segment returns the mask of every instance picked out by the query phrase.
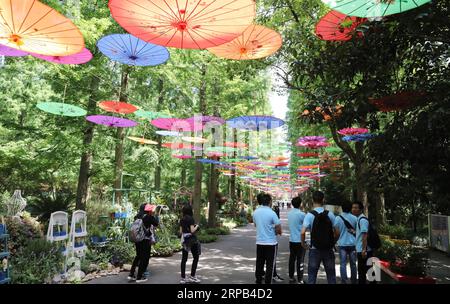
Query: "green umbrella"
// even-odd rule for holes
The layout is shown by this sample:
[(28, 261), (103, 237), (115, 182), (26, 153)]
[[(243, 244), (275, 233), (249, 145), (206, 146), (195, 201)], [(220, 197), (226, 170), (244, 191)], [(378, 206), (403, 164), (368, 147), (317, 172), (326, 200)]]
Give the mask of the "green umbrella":
[(298, 162), (300, 164), (316, 164), (321, 160), (317, 158), (308, 158), (306, 159), (298, 159), (297, 163)]
[(399, 13), (416, 8), (429, 2), (432, 0), (322, 0), (323, 3), (327, 4), (330, 8), (350, 16), (365, 17), (380, 17)]
[(133, 113), (137, 116), (141, 118), (152, 120), (160, 118), (170, 118), (170, 115), (158, 112), (147, 111), (140, 109)]
[(342, 150), (340, 148), (336, 147), (326, 147), (325, 150), (325, 152), (332, 154), (342, 153)]
[(81, 116), (85, 116), (87, 113), (87, 111), (77, 106), (72, 105), (68, 104), (53, 102), (42, 102), (37, 104), (37, 108), (38, 108), (43, 111), (53, 114), (57, 115), (75, 117)]
[(212, 147), (206, 148), (205, 152), (212, 152), (225, 153), (234, 152), (238, 150), (238, 149), (231, 147), (220, 146), (216, 147)]

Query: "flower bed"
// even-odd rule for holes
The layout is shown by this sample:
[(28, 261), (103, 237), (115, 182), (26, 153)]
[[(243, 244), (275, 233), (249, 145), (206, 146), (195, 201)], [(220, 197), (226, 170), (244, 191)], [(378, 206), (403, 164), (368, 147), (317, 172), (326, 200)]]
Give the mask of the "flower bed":
[(436, 279), (429, 276), (423, 276), (421, 277), (408, 275), (404, 275), (396, 273), (391, 270), (391, 263), (384, 261), (380, 261), (380, 266), (382, 273), (382, 283), (407, 284), (436, 284)]

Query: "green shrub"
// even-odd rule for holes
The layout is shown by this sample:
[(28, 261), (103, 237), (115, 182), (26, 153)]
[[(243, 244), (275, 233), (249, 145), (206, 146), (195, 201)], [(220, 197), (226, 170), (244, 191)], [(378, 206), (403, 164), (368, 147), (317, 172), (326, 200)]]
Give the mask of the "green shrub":
[(46, 193), (42, 193), (36, 197), (32, 197), (29, 201), (27, 208), (33, 216), (37, 216), (40, 221), (44, 222), (48, 222), (52, 213), (57, 211), (61, 211), (70, 212), (74, 210), (75, 206), (75, 201), (76, 195), (69, 191), (61, 191), (53, 193), (52, 192)]
[(228, 227), (222, 226), (223, 227), (210, 228), (206, 228), (205, 230), (205, 234), (216, 235), (226, 235), (230, 234), (230, 229)]
[(395, 243), (389, 239), (384, 237), (381, 237), (381, 246), (377, 251), (377, 257), (382, 260), (387, 261), (395, 261), (397, 254), (397, 247)]
[(383, 225), (378, 229), (378, 233), (390, 236), (391, 238), (400, 239), (408, 239), (409, 234), (408, 230), (405, 226), (399, 225)]
[(395, 272), (403, 275), (420, 276), (426, 276), (429, 266), (429, 260), (428, 253), (423, 249), (414, 246), (408, 245), (404, 245), (402, 246), (398, 246), (396, 263), (391, 263), (391, 269)]
[(200, 231), (200, 232), (197, 236), (199, 241), (202, 243), (208, 243), (215, 242), (217, 239), (218, 238), (217, 235), (206, 234), (205, 232)]
[(57, 245), (49, 242), (43, 239), (34, 239), (28, 241), (27, 245), (19, 250), (15, 256), (11, 258), (11, 273), (12, 283), (19, 284), (29, 284), (50, 283), (53, 276), (62, 270), (63, 262), (63, 257)]
[(31, 217), (29, 213), (23, 211), (20, 216), (13, 217), (9, 217), (5, 218), (5, 221), (10, 238), (8, 244), (9, 250), (13, 257), (19, 249), (26, 247), (30, 240), (38, 239), (43, 238), (42, 226), (35, 218)]
[(105, 248), (105, 252), (110, 256), (109, 262), (115, 266), (121, 266), (124, 264), (131, 264), (135, 256), (135, 247), (134, 243), (128, 242), (118, 241), (114, 241), (107, 244)]

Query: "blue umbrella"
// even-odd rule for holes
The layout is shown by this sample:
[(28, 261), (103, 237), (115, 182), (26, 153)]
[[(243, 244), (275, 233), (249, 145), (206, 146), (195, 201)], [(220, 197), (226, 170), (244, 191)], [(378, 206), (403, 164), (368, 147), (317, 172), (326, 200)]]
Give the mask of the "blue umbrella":
[(367, 133), (363, 133), (365, 134), (358, 134), (354, 135), (346, 136), (343, 137), (342, 140), (347, 141), (363, 142), (364, 141), (372, 138), (376, 136), (373, 134)]
[(182, 133), (175, 131), (173, 131), (159, 130), (154, 132), (157, 134), (163, 136), (171, 136), (175, 137), (183, 135), (182, 134)]
[(232, 128), (241, 129), (252, 131), (256, 131), (265, 130), (276, 128), (281, 126), (285, 124), (284, 120), (271, 116), (240, 116), (227, 120), (227, 125)]
[(239, 156), (240, 159), (249, 160), (259, 159), (257, 158), (259, 157), (250, 156)]
[(207, 163), (219, 165), (223, 163), (220, 162), (215, 160), (209, 159), (197, 159), (197, 161), (203, 163)]
[(166, 62), (170, 56), (168, 50), (164, 47), (146, 42), (129, 34), (113, 34), (104, 37), (98, 41), (97, 46), (101, 52), (112, 60), (117, 61), (124, 64), (136, 66), (155, 66)]

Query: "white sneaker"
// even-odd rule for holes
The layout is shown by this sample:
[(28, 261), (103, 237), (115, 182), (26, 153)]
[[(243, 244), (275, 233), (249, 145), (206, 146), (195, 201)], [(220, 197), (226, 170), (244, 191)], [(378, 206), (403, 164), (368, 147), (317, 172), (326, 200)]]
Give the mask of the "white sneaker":
[(199, 279), (195, 276), (190, 276), (189, 278), (192, 283), (199, 283), (202, 281)]
[(136, 281), (136, 277), (132, 276), (128, 276), (128, 280), (131, 281)]
[(273, 281), (276, 282), (280, 282), (284, 281), (283, 277), (282, 279), (278, 274), (277, 276), (273, 277)]
[(144, 277), (138, 280), (136, 280), (136, 283), (142, 283), (147, 281), (148, 279)]
[(181, 278), (180, 280), (180, 284), (186, 284), (190, 282), (189, 279), (185, 278)]

